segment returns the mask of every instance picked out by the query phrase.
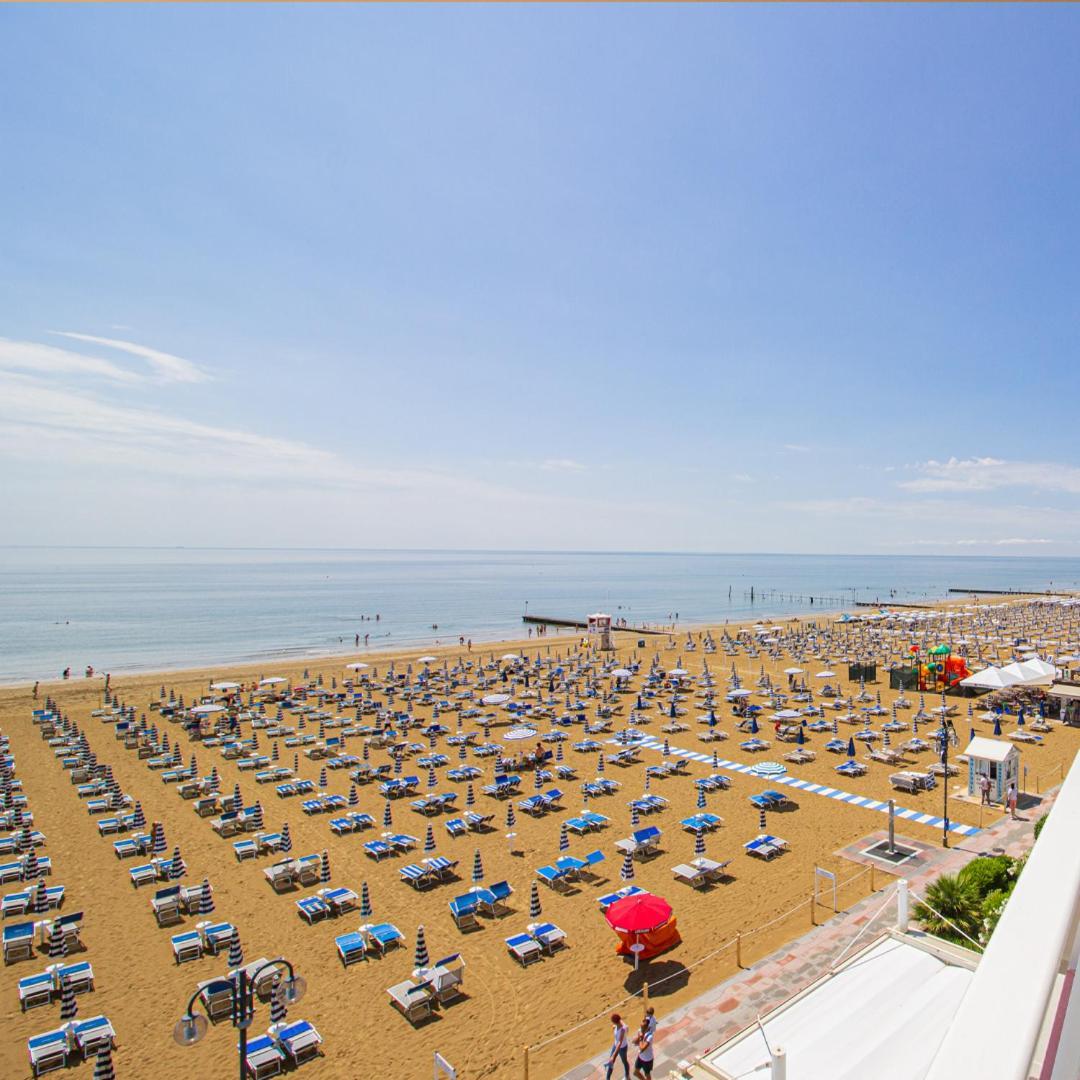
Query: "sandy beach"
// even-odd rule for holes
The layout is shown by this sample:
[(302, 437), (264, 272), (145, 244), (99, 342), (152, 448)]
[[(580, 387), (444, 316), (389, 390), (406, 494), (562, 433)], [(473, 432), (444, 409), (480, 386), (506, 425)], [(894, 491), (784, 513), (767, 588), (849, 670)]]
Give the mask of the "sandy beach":
[[(495, 814), (493, 831), (451, 839), (442, 825), (448, 814), (429, 819), (409, 809), (409, 798), (393, 803), (393, 828), (422, 838), (430, 819), (440, 854), (459, 860), (457, 880), (419, 893), (400, 880), (399, 867), (423, 854), (373, 861), (361, 845), (381, 832), (384, 801), (373, 783), (359, 787), (359, 807), (376, 818), (374, 830), (336, 837), (328, 825), (333, 814), (304, 815), (298, 798), (284, 799), (216, 751), (190, 742), (177, 723), (163, 723), (150, 709), (164, 687), (191, 702), (207, 694), (210, 682), (226, 678), (248, 685), (275, 674), (295, 685), (352, 677), (339, 657), (302, 665), (190, 670), (112, 680), (120, 701), (152, 719), (181, 747), (185, 764), (195, 752), (201, 776), (216, 765), (224, 794), (238, 784), (246, 807), (261, 800), (267, 829), (291, 828), (294, 856), (328, 851), (334, 885), (370, 889), (375, 921), (391, 921), (404, 933), (404, 947), (345, 969), (335, 953), (334, 938), (364, 922), (356, 911), (307, 925), (293, 902), (312, 888), (276, 895), (261, 872), (274, 858), (236, 860), (232, 839), (224, 839), (114, 735), (113, 725), (90, 715), (103, 705), (103, 682), (80, 678), (39, 688), (85, 733), (100, 762), (109, 762), (123, 791), (141, 803), (147, 822), (163, 822), (170, 852), (179, 845), (190, 885), (208, 878), (214, 889), (215, 917), (238, 926), (246, 960), (284, 956), (306, 977), (309, 991), (288, 1016), (311, 1021), (323, 1037), (324, 1058), (298, 1070), (329, 1076), (428, 1077), (437, 1050), (465, 1077), (520, 1077), (523, 1046), (543, 1043), (603, 1012), (649, 979), (660, 1016), (732, 972), (732, 952), (698, 963), (722, 942), (770, 923), (809, 898), (815, 865), (853, 882), (841, 890), (841, 907), (869, 893), (868, 874), (834, 852), (885, 825), (884, 814), (813, 794), (793, 793), (795, 809), (769, 814), (769, 831), (787, 840), (791, 850), (768, 863), (746, 855), (741, 846), (759, 832), (758, 812), (747, 799), (770, 784), (731, 770), (731, 789), (708, 795), (708, 808), (725, 822), (707, 841), (708, 857), (730, 861), (731, 879), (704, 892), (673, 881), (671, 867), (693, 858), (694, 837), (678, 823), (697, 809), (693, 779), (713, 771), (706, 763), (690, 762), (686, 776), (652, 781), (650, 790), (669, 799), (669, 809), (642, 821), (663, 829), (662, 854), (635, 866), (634, 883), (669, 899), (675, 910), (683, 943), (638, 971), (614, 954), (616, 939), (604, 922), (596, 898), (621, 886), (615, 841), (631, 833), (627, 800), (642, 793), (645, 766), (661, 761), (660, 750), (642, 749), (641, 763), (624, 769), (608, 764), (603, 775), (622, 783), (618, 794), (588, 803), (612, 820), (605, 831), (571, 841), (573, 855), (600, 848), (606, 857), (596, 878), (561, 896), (541, 885), (542, 916), (565, 930), (569, 947), (524, 969), (510, 956), (502, 939), (525, 930), (534, 871), (558, 855), (559, 822), (581, 807), (580, 781), (596, 776), (595, 755), (570, 750), (582, 728), (569, 728), (564, 751), (580, 782), (562, 783), (565, 811), (536, 818), (517, 812), (515, 854), (505, 838), (506, 805), (478, 792), (492, 772), (491, 758), (480, 761), (476, 810)], [(236, 1073), (235, 1031), (219, 1023), (195, 1047), (179, 1048), (170, 1035), (197, 982), (226, 972), (225, 955), (175, 964), (169, 938), (199, 920), (159, 929), (149, 907), (153, 887), (133, 889), (128, 870), (137, 860), (119, 860), (32, 721), (29, 687), (0, 689), (0, 723), (52, 864), (50, 883), (67, 886), (64, 912), (85, 911), (82, 957), (93, 963), (97, 989), (79, 997), (79, 1017), (106, 1014), (117, 1031), (116, 1075), (171, 1078)], [(778, 761), (793, 747), (776, 742), (765, 710), (760, 736), (773, 744), (757, 758), (742, 750), (730, 704), (723, 700), (733, 664), (744, 687), (755, 689), (763, 671), (786, 688), (787, 656), (687, 652), (682, 631), (668, 649), (667, 638), (617, 634), (616, 663), (684, 667), (688, 730), (668, 734), (671, 745), (739, 762)], [(432, 959), (460, 951), (466, 963), (463, 1000), (439, 1009), (434, 1020), (415, 1028), (391, 1006), (385, 989), (410, 977), (417, 926), (423, 925)], [(28, 1076), (26, 1039), (59, 1024), (59, 1004), (19, 1011), (17, 979), (44, 969), (49, 959), (42, 953), (4, 968), (0, 984), (6, 1038), (0, 1044), (0, 1072), (7, 1077)], [(801, 778), (939, 816), (943, 789), (912, 795), (894, 793), (887, 778), (896, 768), (874, 762), (864, 777), (840, 780), (833, 769), (843, 758), (823, 752), (824, 733), (809, 736), (816, 761), (790, 769)], [(455, 929), (446, 902), (468, 890), (475, 850), (481, 850), (486, 882), (510, 881), (512, 912), (466, 934)], [(1054, 785), (1080, 745), (1080, 730), (1055, 724), (1042, 744), (1020, 747), (1031, 792)], [(553, 1077), (601, 1049), (607, 1028), (603, 1021), (586, 1024), (533, 1053), (531, 1077)], [(577, 639), (556, 636), (476, 647), (470, 656), (456, 646), (433, 651), (432, 671), (459, 658), (486, 663), (507, 653), (565, 659)], [(730, 738), (705, 744), (693, 698), (705, 662), (716, 678), (718, 728)], [(752, 960), (808, 928), (807, 907), (747, 940), (745, 960)], [(1002, 811), (953, 799), (950, 819), (977, 827)], [(364, 657), (381, 676), (392, 659), (398, 670), (423, 668), (415, 651)], [(596, 736), (610, 755), (635, 698), (621, 694), (611, 733)], [(967, 702), (956, 698), (961, 752), (969, 727), (989, 735), (993, 724), (967, 717)], [(889, 711), (897, 695), (881, 670), (869, 689)], [(654, 706), (639, 730), (662, 740), (666, 714)], [(940, 840), (940, 829), (908, 821), (901, 831), (925, 842)], [(349, 770), (329, 770), (326, 792), (349, 795)], [(300, 754), (299, 777), (318, 782), (323, 763)], [(466, 787), (440, 778), (436, 791), (458, 791), (460, 813)], [(269, 1025), (269, 1007), (259, 1005), (252, 1033)], [(406, 759), (403, 772), (421, 775), (421, 796), (427, 771)], [(490, 735), (497, 742), (510, 726), (501, 715)], [(520, 797), (532, 794), (532, 773), (524, 772)], [(372, 748), (371, 764), (391, 761), (385, 750)], [(835, 666), (844, 694), (859, 692)], [(411, 713), (427, 722), (433, 710), (414, 705)], [(294, 751), (281, 746), (280, 764), (292, 765)], [(455, 732), (455, 714), (443, 712), (439, 719)], [(346, 750), (359, 755), (363, 740), (355, 737)], [(861, 729), (841, 723), (842, 738)]]

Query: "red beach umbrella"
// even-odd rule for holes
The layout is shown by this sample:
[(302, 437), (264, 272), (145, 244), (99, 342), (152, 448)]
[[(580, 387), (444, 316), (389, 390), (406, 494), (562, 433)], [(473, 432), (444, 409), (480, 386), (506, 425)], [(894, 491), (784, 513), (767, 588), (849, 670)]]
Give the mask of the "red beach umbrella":
[(610, 926), (617, 931), (624, 933), (647, 933), (666, 925), (671, 919), (673, 911), (669, 903), (662, 898), (649, 893), (638, 893), (624, 898), (614, 903), (607, 909), (605, 916)]

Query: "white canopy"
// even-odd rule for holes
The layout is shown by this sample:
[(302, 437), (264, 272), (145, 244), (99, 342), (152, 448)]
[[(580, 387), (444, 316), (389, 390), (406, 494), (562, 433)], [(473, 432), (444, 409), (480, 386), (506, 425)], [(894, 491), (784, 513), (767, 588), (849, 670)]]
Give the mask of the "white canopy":
[(990, 666), (961, 680), (961, 685), (985, 689), (1003, 689), (1009, 686), (1015, 685), (1023, 680), (1014, 673), (1010, 673), (1006, 669)]

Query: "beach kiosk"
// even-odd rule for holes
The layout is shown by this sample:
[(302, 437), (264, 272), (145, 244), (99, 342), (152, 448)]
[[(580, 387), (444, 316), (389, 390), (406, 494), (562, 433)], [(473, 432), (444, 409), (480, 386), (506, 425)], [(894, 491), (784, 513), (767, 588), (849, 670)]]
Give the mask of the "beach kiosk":
[(610, 614), (595, 613), (588, 616), (587, 623), (587, 633), (590, 639), (599, 650), (606, 651), (612, 651), (614, 647), (612, 639), (612, 620)]
[(670, 904), (662, 898), (647, 892), (638, 892), (621, 898), (610, 906), (605, 913), (605, 918), (618, 937), (617, 955), (635, 956), (636, 960), (646, 960), (668, 950), (681, 942), (674, 914)]
[(979, 736), (975, 736), (963, 753), (968, 763), (968, 796), (979, 796), (982, 775), (989, 776), (991, 783), (991, 798), (997, 801), (1003, 801), (1009, 784), (1014, 782), (1019, 792), (1020, 757), (1018, 749), (1010, 742)]

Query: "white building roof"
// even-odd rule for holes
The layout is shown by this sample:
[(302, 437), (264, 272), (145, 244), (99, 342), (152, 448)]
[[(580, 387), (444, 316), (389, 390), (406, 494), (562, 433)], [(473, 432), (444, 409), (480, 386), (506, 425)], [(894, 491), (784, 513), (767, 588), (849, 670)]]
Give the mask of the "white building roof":
[(1013, 754), (1018, 754), (1017, 748), (1011, 743), (982, 736), (975, 736), (964, 751), (964, 756), (997, 762), (1003, 762)]
[[(941, 954), (921, 947), (907, 938), (888, 936), (854, 956), (837, 970), (761, 1021), (769, 1045), (786, 1050), (787, 1080), (917, 1080), (924, 1077), (974, 975), (969, 966), (951, 963)], [(741, 1078), (758, 1070), (768, 1070), (770, 1053), (760, 1030), (754, 1026), (704, 1057), (702, 1063), (712, 1076)]]

